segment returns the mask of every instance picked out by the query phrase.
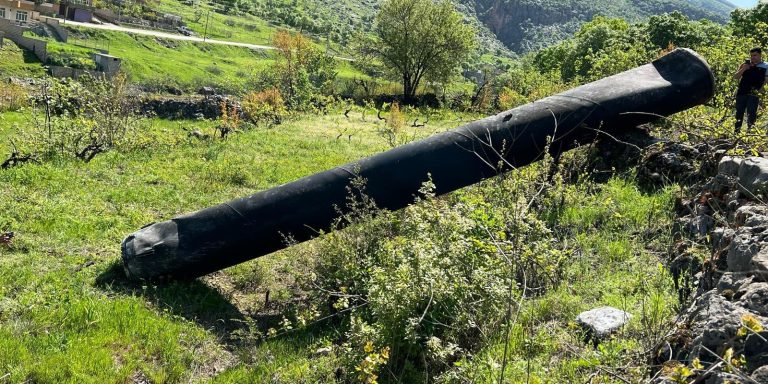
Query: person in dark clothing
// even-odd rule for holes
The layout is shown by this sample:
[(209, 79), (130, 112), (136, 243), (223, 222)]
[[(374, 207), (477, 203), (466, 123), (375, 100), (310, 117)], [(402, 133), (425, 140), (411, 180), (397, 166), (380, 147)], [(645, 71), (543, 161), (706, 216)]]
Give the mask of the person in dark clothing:
[(735, 132), (739, 133), (743, 122), (745, 111), (747, 115), (747, 125), (749, 130), (754, 126), (757, 116), (757, 112), (759, 101), (759, 92), (761, 91), (766, 80), (768, 65), (762, 59), (762, 53), (761, 48), (753, 48), (750, 52), (750, 59), (741, 64), (738, 70), (734, 75), (734, 79), (739, 79), (739, 83), (736, 95), (736, 117)]

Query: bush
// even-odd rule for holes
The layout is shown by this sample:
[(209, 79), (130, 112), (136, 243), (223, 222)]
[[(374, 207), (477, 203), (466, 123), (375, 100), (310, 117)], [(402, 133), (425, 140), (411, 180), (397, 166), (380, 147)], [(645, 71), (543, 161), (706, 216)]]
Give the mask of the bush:
[(45, 159), (60, 156), (71, 156), (87, 162), (99, 154), (117, 148), (129, 148), (146, 144), (139, 134), (142, 123), (132, 99), (128, 94), (128, 85), (124, 76), (118, 76), (111, 80), (101, 78), (85, 77), (79, 82), (69, 80), (48, 82), (43, 84), (39, 93), (38, 107), (42, 110), (32, 114), (31, 125), (21, 130), (20, 136), (15, 139), (25, 146), (25, 152)]
[(246, 118), (250, 119), (255, 125), (265, 121), (267, 125), (280, 124), (286, 113), (285, 103), (279, 90), (275, 88), (271, 88), (260, 92), (251, 92), (244, 97), (242, 103), (242, 108)]
[(504, 322), (513, 299), (539, 292), (558, 284), (566, 255), (549, 240), (550, 234), (544, 223), (526, 211), (526, 197), (513, 191), (523, 191), (530, 180), (499, 179), (494, 185), (469, 194), (435, 198), (431, 182), (426, 183), (420, 193), (422, 197), (415, 205), (398, 212), (377, 212), (374, 203), (359, 192), (351, 193), (350, 204), (353, 213), (341, 219), (353, 223), (350, 228), (327, 235), (320, 243), (314, 273), (308, 282), (317, 302), (326, 302), (329, 312), (347, 313), (345, 338), (339, 353), (350, 369), (368, 373), (385, 359), (387, 371), (407, 382), (417, 380), (417, 376), (426, 372), (433, 375), (451, 367), (461, 357), (476, 350), (497, 333)]
[(22, 86), (11, 83), (0, 83), (0, 112), (16, 111), (24, 107), (28, 104), (29, 96), (26, 90)]

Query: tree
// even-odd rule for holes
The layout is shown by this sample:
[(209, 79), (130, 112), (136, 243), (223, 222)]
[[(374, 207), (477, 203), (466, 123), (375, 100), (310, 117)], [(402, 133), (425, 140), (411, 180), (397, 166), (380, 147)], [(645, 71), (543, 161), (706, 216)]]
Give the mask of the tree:
[(732, 11), (730, 25), (735, 36), (754, 38), (760, 45), (768, 44), (768, 32), (765, 31), (768, 26), (768, 2), (760, 1), (754, 8), (748, 9), (737, 9)]
[(336, 75), (334, 59), (315, 47), (307, 38), (300, 34), (283, 31), (278, 31), (273, 38), (273, 44), (276, 48), (276, 59), (270, 70), (265, 73), (265, 78), (261, 83), (262, 89), (277, 88), (285, 99), (286, 105), (291, 109), (304, 109), (309, 107), (313, 97), (322, 93), (323, 89), (331, 86)]
[(374, 28), (376, 40), (370, 50), (393, 74), (402, 79), (404, 101), (413, 100), (418, 86), (422, 80), (447, 81), (456, 68), (469, 54), (474, 46), (474, 32), (471, 27), (463, 23), (460, 14), (456, 12), (450, 1), (444, 0), (437, 4), (430, 0), (388, 0), (383, 3), (377, 16)]

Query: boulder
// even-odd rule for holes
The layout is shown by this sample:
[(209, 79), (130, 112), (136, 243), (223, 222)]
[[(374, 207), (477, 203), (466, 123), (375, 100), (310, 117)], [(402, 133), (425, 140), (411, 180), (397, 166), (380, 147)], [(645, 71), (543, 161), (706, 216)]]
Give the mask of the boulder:
[(746, 359), (748, 371), (757, 370), (759, 367), (768, 366), (768, 332), (764, 331), (757, 333), (752, 333), (747, 336), (744, 347), (744, 355)]
[(589, 337), (596, 340), (605, 338), (625, 325), (631, 317), (631, 314), (616, 308), (605, 306), (580, 313), (575, 320), (586, 329)]
[(753, 312), (764, 316), (768, 315), (768, 283), (762, 282), (757, 282), (748, 285), (744, 294), (739, 298), (739, 304), (745, 308)]
[(752, 373), (751, 378), (753, 380), (757, 383), (760, 384), (768, 384), (768, 365), (765, 365), (758, 368)]
[(768, 185), (768, 159), (757, 157), (748, 157), (742, 161), (738, 173), (740, 189), (750, 195), (756, 195), (764, 191)]
[(742, 158), (727, 156), (723, 156), (718, 165), (718, 174), (728, 176), (738, 176), (739, 169), (742, 162)]
[(690, 360), (697, 357), (704, 361), (712, 362), (717, 358), (706, 350), (712, 351), (720, 356), (729, 347), (734, 347), (735, 351), (740, 347), (738, 338), (734, 337), (741, 326), (741, 316), (747, 312), (714, 291), (708, 291), (697, 298), (686, 314), (686, 318), (690, 326), (691, 333), (696, 336), (692, 343)]
[(753, 271), (757, 280), (762, 281), (768, 282), (768, 246), (762, 246), (758, 252), (752, 258), (751, 262)]
[(710, 235), (711, 242), (713, 251), (717, 251), (726, 248), (731, 242), (736, 232), (732, 229), (723, 227), (720, 227), (713, 230)]
[(763, 227), (768, 225), (768, 207), (763, 205), (746, 205), (738, 208), (735, 213), (735, 217), (734, 217), (736, 226), (757, 227)]
[(756, 238), (748, 228), (741, 228), (736, 233), (728, 248), (727, 261), (728, 270), (732, 272), (747, 272), (752, 270), (752, 258), (760, 251), (759, 238)]

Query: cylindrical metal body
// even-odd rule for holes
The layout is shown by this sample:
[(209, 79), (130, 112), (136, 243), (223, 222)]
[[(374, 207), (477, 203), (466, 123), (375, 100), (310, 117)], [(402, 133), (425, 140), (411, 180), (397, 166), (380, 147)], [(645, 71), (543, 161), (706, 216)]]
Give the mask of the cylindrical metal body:
[(393, 210), (403, 208), (412, 202), (422, 184), (430, 175), (439, 195), (476, 183), (513, 167), (524, 166), (541, 158), (549, 137), (553, 138), (550, 151), (555, 154), (594, 139), (598, 129), (610, 132), (648, 122), (659, 116), (666, 116), (706, 102), (714, 94), (714, 79), (708, 64), (693, 51), (678, 49), (651, 63), (454, 129), (370, 157), (242, 198), (145, 227), (127, 237), (121, 246), (126, 275), (132, 279), (177, 278), (195, 278), (287, 247), (286, 236), (297, 242), (306, 241), (331, 228), (332, 223), (345, 208), (350, 181), (358, 176), (367, 180), (365, 193), (374, 199), (378, 207)]

